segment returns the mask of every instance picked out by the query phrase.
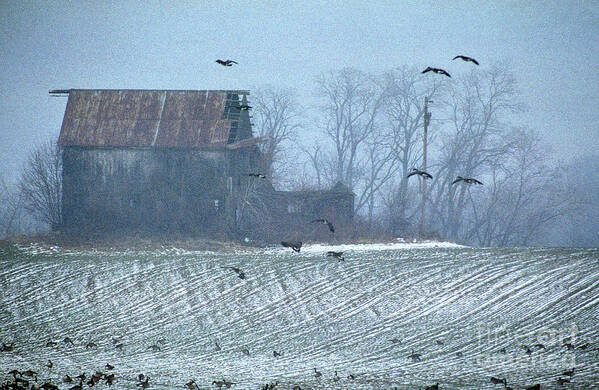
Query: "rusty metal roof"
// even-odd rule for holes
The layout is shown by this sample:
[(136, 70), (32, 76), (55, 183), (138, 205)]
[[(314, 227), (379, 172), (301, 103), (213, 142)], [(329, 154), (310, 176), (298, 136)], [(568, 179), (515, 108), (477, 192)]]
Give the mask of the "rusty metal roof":
[(169, 147), (192, 148), (218, 148), (225, 147), (229, 138), (232, 120), (225, 115), (225, 108), (228, 98), (237, 99), (239, 94), (249, 94), (245, 91), (141, 90), (93, 90), (71, 89), (59, 137), (59, 146), (107, 147)]

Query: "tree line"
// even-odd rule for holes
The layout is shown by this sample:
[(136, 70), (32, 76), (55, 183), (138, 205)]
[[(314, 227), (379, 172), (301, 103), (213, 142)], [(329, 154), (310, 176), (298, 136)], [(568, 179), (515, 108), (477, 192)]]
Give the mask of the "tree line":
[[(598, 193), (599, 170), (553, 158), (560, 151), (551, 151), (542, 141), (539, 131), (518, 125), (526, 114), (526, 106), (522, 103), (517, 80), (508, 64), (500, 63), (448, 79), (422, 74), (415, 67), (403, 66), (376, 75), (349, 68), (323, 73), (313, 81), (317, 104), (301, 108), (293, 91), (268, 87), (254, 94), (256, 131), (267, 140), (261, 146), (272, 157), (268, 172), (277, 186), (292, 189), (325, 189), (340, 181), (350, 187), (355, 194), (355, 208), (361, 235), (410, 237), (418, 235), (420, 213), (421, 179), (407, 178), (411, 168), (421, 168), (423, 152), (424, 97), (433, 102), (429, 107), (433, 114), (428, 131), (428, 170), (433, 176), (426, 191), (425, 236), (479, 246), (547, 245), (599, 245), (597, 226), (599, 222), (599, 201), (589, 193)], [(475, 177), (484, 182), (483, 186), (452, 184), (457, 176)], [(590, 183), (596, 191), (588, 191)]]

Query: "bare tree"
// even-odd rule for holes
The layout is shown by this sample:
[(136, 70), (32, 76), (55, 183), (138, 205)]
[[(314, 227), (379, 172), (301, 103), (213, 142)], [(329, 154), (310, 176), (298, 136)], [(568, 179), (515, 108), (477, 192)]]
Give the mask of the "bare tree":
[(463, 215), (468, 198), (468, 187), (450, 185), (457, 175), (466, 176), (483, 175), (487, 169), (498, 164), (509, 149), (503, 137), (508, 130), (508, 126), (501, 122), (511, 113), (518, 112), (523, 107), (517, 102), (518, 93), (514, 76), (506, 65), (497, 65), (486, 71), (472, 72), (465, 77), (457, 79), (451, 87), (445, 103), (448, 108), (450, 129), (445, 131), (442, 137), (443, 141), (438, 147), (440, 157), (436, 159), (434, 166), (436, 174), (431, 187), (431, 215), (435, 216), (434, 223), (442, 236), (457, 239), (462, 227)]
[(530, 130), (516, 129), (505, 135), (509, 149), (499, 164), (494, 164), (491, 168), (490, 181), (485, 189), (480, 188), (474, 196), (466, 185), (470, 212), (466, 212), (464, 240), (486, 246), (528, 245), (534, 242), (541, 243), (538, 236), (540, 232), (561, 215), (567, 213), (573, 203), (567, 193), (569, 189), (559, 184), (564, 181), (559, 169), (548, 166), (546, 157), (548, 153), (541, 147), (538, 135)]
[(285, 142), (291, 141), (295, 138), (297, 131), (300, 127), (300, 122), (301, 108), (298, 103), (295, 93), (289, 89), (279, 89), (268, 86), (254, 93), (253, 98), (253, 112), (256, 123), (255, 127), (258, 131), (258, 136), (265, 139), (259, 146), (264, 158), (265, 168), (264, 174), (272, 178), (276, 178), (280, 172), (277, 167), (285, 163), (283, 156)]
[(558, 245), (581, 247), (599, 247), (599, 154), (596, 150), (594, 153), (584, 156), (576, 156), (568, 165), (563, 168), (562, 182), (567, 191), (565, 195), (574, 203), (567, 213), (562, 214), (553, 226), (545, 230), (550, 235), (554, 236), (556, 240), (559, 239)]
[(7, 237), (22, 232), (24, 227), (23, 224), (23, 205), (22, 198), (19, 193), (6, 182), (3, 176), (0, 176), (0, 238)]
[(367, 207), (367, 220), (369, 229), (372, 230), (374, 211), (378, 194), (386, 183), (395, 176), (398, 167), (396, 163), (395, 154), (390, 142), (387, 141), (387, 135), (375, 130), (369, 136), (365, 142), (363, 149), (361, 163), (359, 169), (358, 185), (356, 186), (358, 193), (355, 205), (355, 212), (358, 213), (363, 207)]
[(20, 192), (23, 198), (25, 209), (33, 215), (38, 221), (48, 224), (53, 230), (59, 228), (62, 224), (62, 162), (60, 150), (56, 142), (48, 141), (37, 148), (31, 153), (22, 172), (19, 184)]
[(392, 70), (384, 74), (381, 81), (386, 92), (383, 111), (384, 125), (387, 129), (393, 152), (393, 158), (397, 161), (399, 174), (398, 181), (397, 194), (393, 198), (397, 208), (393, 213), (397, 213), (396, 219), (406, 221), (408, 209), (413, 202), (408, 202), (408, 184), (407, 175), (412, 167), (419, 167), (422, 157), (422, 138), (424, 107), (424, 98), (434, 99), (442, 90), (444, 85), (435, 78), (425, 77), (416, 68), (404, 66)]
[(359, 148), (365, 141), (373, 130), (383, 100), (384, 94), (373, 77), (354, 69), (346, 68), (338, 71), (320, 75), (316, 80), (318, 94), (322, 100), (320, 108), (323, 121), (322, 133), (334, 144), (336, 180), (346, 184), (352, 190), (356, 183), (355, 171), (358, 161)]

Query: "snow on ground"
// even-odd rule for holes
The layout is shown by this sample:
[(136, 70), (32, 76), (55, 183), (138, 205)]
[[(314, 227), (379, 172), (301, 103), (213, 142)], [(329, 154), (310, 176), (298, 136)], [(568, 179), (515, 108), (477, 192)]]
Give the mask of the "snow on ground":
[[(302, 246), (301, 251), (303, 253), (318, 253), (330, 251), (374, 251), (397, 250), (413, 249), (436, 248), (463, 248), (464, 246), (458, 244), (447, 242), (437, 242), (431, 241), (429, 242), (416, 242), (410, 243), (406, 242), (386, 243), (349, 244), (309, 244)], [(289, 251), (289, 248), (273, 248), (269, 251)]]
[[(171, 247), (165, 247), (148, 250), (128, 249), (122, 249), (108, 250), (104, 249), (82, 250), (65, 249), (57, 246), (45, 246), (35, 243), (31, 243), (28, 245), (16, 244), (17, 248), (29, 255), (51, 255), (59, 253), (65, 255), (92, 255), (101, 253), (105, 255), (115, 256), (128, 255), (165, 256), (170, 256), (174, 255), (179, 256), (216, 255), (221, 252), (213, 250), (191, 250), (183, 248)], [(304, 244), (301, 249), (301, 253), (323, 253), (329, 251), (354, 251), (358, 252), (369, 251), (403, 250), (410, 249), (443, 248), (462, 248), (465, 246), (449, 242), (426, 241), (424, 242), (407, 242), (399, 238), (397, 242), (386, 243), (326, 244), (321, 243), (315, 244)], [(259, 248), (250, 247), (234, 250), (233, 253), (243, 253), (252, 252), (277, 253), (289, 251), (291, 249), (278, 246), (275, 247)]]

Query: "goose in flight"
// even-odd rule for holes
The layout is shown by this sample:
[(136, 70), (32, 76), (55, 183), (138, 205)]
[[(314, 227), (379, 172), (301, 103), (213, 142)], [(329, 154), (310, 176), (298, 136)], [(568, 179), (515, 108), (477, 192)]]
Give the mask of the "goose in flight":
[(413, 168), (411, 172), (407, 175), (407, 179), (408, 178), (414, 175), (418, 175), (424, 178), (425, 179), (431, 179), (434, 177), (427, 172), (423, 170), (418, 170), (420, 169)]
[(263, 174), (259, 173), (249, 173), (248, 176), (262, 179), (264, 179), (267, 177)]
[(215, 62), (223, 66), (230, 67), (234, 64), (238, 64), (236, 61), (230, 60), (229, 59), (225, 60), (217, 59)]
[(423, 74), (428, 72), (431, 71), (436, 74), (441, 74), (451, 78), (451, 75), (447, 72), (444, 70), (439, 68), (427, 67), (424, 71), (420, 72)]
[(475, 64), (475, 65), (479, 65), (478, 61), (477, 61), (473, 58), (467, 56), (461, 55), (457, 55), (451, 60), (460, 59), (466, 62), (471, 62)]
[(332, 223), (326, 219), (320, 218), (322, 219), (316, 219), (311, 221), (311, 223), (315, 223), (315, 222), (319, 223), (326, 224), (331, 232), (334, 233), (335, 231), (334, 227)]
[(243, 105), (233, 106), (236, 108), (240, 110), (241, 111), (246, 111), (252, 108), (253, 107), (246, 104), (241, 104)]
[(476, 179), (472, 178), (465, 178), (460, 176), (456, 176), (458, 177), (450, 184), (452, 185), (462, 181), (465, 183), (470, 184), (483, 185), (483, 183)]
[(245, 279), (245, 273), (239, 268), (231, 266), (223, 266), (222, 269), (230, 269), (235, 272), (240, 279)]

